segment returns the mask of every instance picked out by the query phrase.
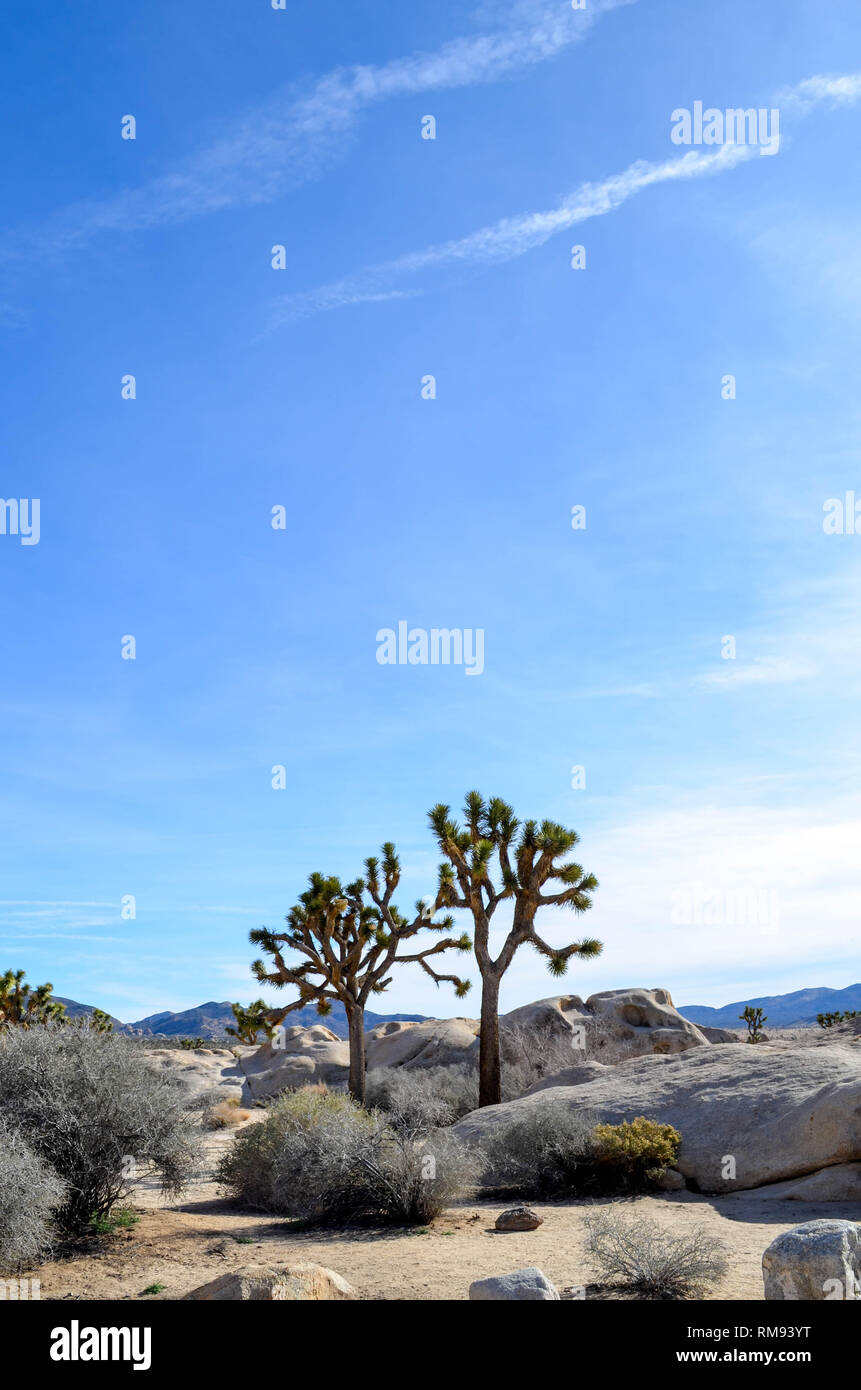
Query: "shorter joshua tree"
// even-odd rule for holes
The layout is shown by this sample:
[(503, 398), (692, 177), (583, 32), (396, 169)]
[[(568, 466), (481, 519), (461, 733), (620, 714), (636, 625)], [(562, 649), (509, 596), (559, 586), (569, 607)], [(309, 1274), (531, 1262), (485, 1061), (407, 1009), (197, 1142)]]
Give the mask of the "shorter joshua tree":
[[(276, 933), (266, 928), (251, 930), (250, 939), (273, 959), (270, 967), (257, 959), (251, 968), (259, 982), (279, 987), (290, 985), (298, 989), (298, 998), (283, 1009), (269, 1011), (269, 1022), (276, 1026), (292, 1011), (314, 1002), (321, 1017), (330, 1014), (333, 1001), (341, 1001), (346, 1011), (350, 1048), (349, 1093), (362, 1104), (365, 1098), (364, 1012), (370, 996), (382, 993), (391, 982), (391, 968), (415, 962), (437, 983), (451, 982), (458, 998), (464, 997), (471, 985), (454, 974), (437, 974), (429, 960), (452, 949), (467, 952), (473, 949), (469, 935), (442, 938), (433, 945), (405, 954), (401, 948), (425, 930), (441, 933), (454, 927), (451, 915), (434, 922), (433, 917), (445, 901), (441, 891), (431, 905), (418, 901), (412, 920), (401, 914), (392, 900), (400, 879), (400, 865), (393, 843), (382, 846), (382, 861), (372, 857), (365, 861), (366, 876), (344, 887), (338, 878), (315, 873), (309, 877), (309, 886), (286, 918), (287, 932)], [(288, 963), (284, 954), (293, 951), (305, 960)]]
[(225, 1030), (227, 1034), (246, 1044), (256, 1044), (260, 1031), (271, 1041), (276, 1027), (269, 1021), (270, 1009), (263, 1000), (259, 999), (244, 1007), (238, 1003), (232, 1003), (231, 1007), (235, 1021), (235, 1026), (228, 1025)]
[(90, 1014), (81, 1016), (77, 1021), (80, 1026), (88, 1028), (92, 1031), (100, 1033), (109, 1033), (113, 1031), (113, 1020), (108, 1013), (95, 1006)]
[(763, 1026), (767, 1021), (767, 1016), (763, 1016), (763, 1008), (747, 1005), (744, 1010), (743, 1014), (739, 1015), (739, 1019), (745, 1022), (748, 1028), (748, 1043), (755, 1044), (765, 1040)]
[(63, 1023), (67, 1021), (65, 1005), (52, 998), (53, 985), (49, 982), (34, 988), (24, 983), (25, 971), (21, 970), (15, 972), (10, 969), (0, 976), (0, 1033), (10, 1026), (26, 1028), (50, 1022)]

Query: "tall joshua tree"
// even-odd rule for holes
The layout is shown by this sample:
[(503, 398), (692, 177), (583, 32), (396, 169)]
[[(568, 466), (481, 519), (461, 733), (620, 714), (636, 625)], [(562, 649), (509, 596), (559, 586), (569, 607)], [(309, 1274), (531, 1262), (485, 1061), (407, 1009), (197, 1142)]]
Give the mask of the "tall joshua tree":
[[(428, 815), (445, 862), (439, 868), (439, 904), (470, 911), (474, 922), (474, 951), (482, 980), (479, 1106), (495, 1104), (501, 1101), (501, 1080), (498, 1007), (500, 982), (519, 947), (529, 944), (546, 958), (551, 975), (562, 976), (572, 955), (586, 959), (600, 955), (603, 943), (590, 938), (561, 947), (550, 946), (535, 930), (535, 919), (541, 907), (566, 907), (579, 914), (592, 907), (591, 895), (598, 887), (597, 879), (566, 858), (579, 840), (577, 833), (548, 820), (518, 822), (510, 805), (496, 797), (487, 801), (475, 790), (466, 796), (463, 827), (451, 817), (449, 807), (440, 803)], [(495, 958), (490, 952), (491, 921), (500, 903), (513, 900), (513, 921)]]
[(53, 986), (50, 982), (33, 988), (24, 982), (25, 970), (14, 971), (10, 969), (0, 976), (0, 1031), (11, 1025), (25, 1028), (50, 1022), (66, 1023), (66, 1010), (64, 1005), (52, 997)]
[[(458, 998), (465, 996), (471, 984), (455, 975), (437, 974), (429, 960), (450, 950), (471, 951), (470, 935), (442, 938), (433, 945), (405, 954), (401, 948), (425, 930), (441, 933), (454, 927), (453, 917), (432, 920), (444, 901), (441, 888), (432, 906), (418, 901), (412, 920), (401, 914), (392, 900), (400, 879), (400, 865), (393, 843), (382, 846), (382, 862), (372, 857), (365, 861), (366, 876), (344, 887), (338, 878), (315, 873), (309, 877), (309, 886), (287, 916), (287, 932), (276, 933), (266, 928), (252, 930), (249, 938), (272, 958), (272, 967), (257, 959), (251, 968), (258, 981), (278, 987), (295, 985), (299, 997), (283, 1009), (269, 1012), (270, 1023), (279, 1024), (290, 1012), (314, 1002), (321, 1017), (330, 1014), (333, 1000), (342, 1001), (347, 1015), (350, 1054), (349, 1091), (357, 1101), (365, 1102), (364, 1012), (370, 996), (382, 993), (391, 982), (390, 970), (397, 965), (416, 963), (437, 983), (451, 982)], [(283, 956), (292, 950), (306, 959), (289, 965)]]

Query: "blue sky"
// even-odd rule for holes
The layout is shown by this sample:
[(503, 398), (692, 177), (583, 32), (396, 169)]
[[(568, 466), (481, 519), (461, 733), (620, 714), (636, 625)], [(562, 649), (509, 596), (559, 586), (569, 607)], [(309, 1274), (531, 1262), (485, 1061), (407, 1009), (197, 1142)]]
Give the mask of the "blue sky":
[[(582, 861), (602, 882), (589, 919), (550, 919), (546, 934), (560, 943), (585, 930), (605, 940), (604, 957), (568, 973), (571, 992), (660, 984), (680, 1002), (714, 1002), (859, 979), (858, 804), (861, 535), (824, 533), (823, 504), (861, 487), (859, 156), (861, 152), (861, 23), (856, 0), (633, 1), (572, 11), (568, 0), (287, 2), (210, 0), (36, 7), (10, 0), (0, 102), (6, 193), (0, 260), (2, 497), (40, 499), (39, 544), (0, 534), (4, 622), (1, 961), (127, 1019), (216, 998), (251, 998), (249, 927), (278, 924), (315, 868), (352, 877), (384, 838), (400, 846), (406, 906), (434, 887), (436, 859), (424, 815), (474, 786), (579, 829)], [(681, 148), (671, 141), (672, 112), (696, 103), (780, 111), (780, 150)], [(484, 631), (485, 669), (377, 663), (377, 631), (398, 625)], [(447, 1015), (465, 1007), (407, 968), (378, 1007)], [(521, 955), (506, 979), (505, 1007), (555, 992), (540, 958)], [(586, 270), (571, 269), (572, 245), (586, 246)], [(132, 373), (137, 398), (122, 400), (121, 378)], [(571, 529), (573, 506), (586, 507), (586, 529)], [(120, 138), (125, 115), (136, 117), (136, 139)]]

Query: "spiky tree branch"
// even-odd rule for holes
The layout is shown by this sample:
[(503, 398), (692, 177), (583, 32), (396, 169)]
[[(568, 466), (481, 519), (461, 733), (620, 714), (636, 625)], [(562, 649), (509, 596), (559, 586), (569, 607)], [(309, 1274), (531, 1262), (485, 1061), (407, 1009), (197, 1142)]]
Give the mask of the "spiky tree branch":
[(34, 988), (24, 983), (25, 971), (21, 970), (15, 972), (10, 969), (0, 976), (0, 1032), (11, 1026), (19, 1026), (27, 1029), (35, 1025), (67, 1022), (65, 1005), (52, 998), (53, 984), (46, 983)]
[[(498, 1020), (498, 996), (500, 981), (521, 945), (529, 945), (546, 958), (550, 972), (557, 977), (565, 973), (571, 957), (593, 958), (601, 953), (602, 943), (590, 937), (555, 948), (536, 933), (535, 918), (542, 907), (565, 907), (579, 914), (590, 909), (597, 879), (568, 857), (580, 840), (576, 832), (549, 820), (519, 822), (510, 805), (499, 798), (485, 799), (474, 790), (465, 799), (462, 825), (452, 817), (449, 806), (439, 803), (429, 813), (429, 821), (443, 857), (439, 872), (439, 900), (441, 904), (471, 912), (474, 924), (474, 949), (482, 980), (482, 1007), (480, 1057), (480, 1105), (499, 1103), (501, 1096)], [(495, 958), (490, 952), (491, 921), (501, 903), (513, 899), (512, 923)]]
[[(384, 992), (391, 982), (393, 966), (417, 963), (437, 984), (452, 983), (457, 997), (464, 997), (471, 985), (457, 975), (438, 972), (430, 962), (449, 950), (470, 951), (473, 945), (468, 934), (443, 937), (434, 944), (406, 955), (401, 948), (424, 931), (443, 933), (451, 930), (455, 920), (449, 915), (435, 921), (437, 912), (447, 903), (442, 883), (432, 904), (417, 902), (412, 918), (401, 914), (393, 899), (400, 881), (401, 866), (393, 844), (385, 843), (380, 856), (366, 859), (364, 877), (344, 886), (338, 878), (315, 873), (309, 877), (309, 886), (286, 917), (287, 930), (279, 933), (263, 927), (250, 932), (250, 940), (270, 958), (268, 965), (260, 958), (251, 965), (257, 981), (279, 988), (293, 986), (298, 998), (282, 1008), (267, 1011), (269, 1026), (276, 1027), (292, 1012), (312, 1002), (322, 1017), (329, 1015), (334, 1000), (344, 1003), (350, 1032), (350, 1091), (357, 1099), (364, 1100), (364, 1011), (370, 997)], [(304, 960), (288, 960), (292, 952)]]

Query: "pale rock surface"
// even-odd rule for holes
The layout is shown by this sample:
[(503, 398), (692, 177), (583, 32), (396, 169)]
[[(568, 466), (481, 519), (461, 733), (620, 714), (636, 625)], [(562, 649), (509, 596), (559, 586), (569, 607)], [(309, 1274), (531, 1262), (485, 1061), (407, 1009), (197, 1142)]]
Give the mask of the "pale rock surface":
[(631, 1060), (575, 1085), (551, 1086), (507, 1103), (471, 1112), (454, 1126), (453, 1133), (471, 1147), (480, 1147), (492, 1130), (513, 1118), (528, 1117), (546, 1105), (559, 1105), (600, 1122), (616, 1123), (641, 1116), (676, 1127), (682, 1137), (676, 1168), (704, 1192), (725, 1192), (754, 1188), (835, 1165), (861, 1162), (861, 1052), (852, 1047), (777, 1049), (762, 1043), (755, 1047), (695, 1047), (674, 1056), (653, 1056)]
[(299, 1263), (282, 1266), (247, 1265), (225, 1274), (185, 1295), (185, 1300), (200, 1301), (338, 1301), (356, 1299), (356, 1293), (350, 1284), (334, 1271), (313, 1263)]
[(614, 1064), (632, 1057), (653, 1054), (668, 1055), (707, 1045), (709, 1041), (698, 1027), (682, 1017), (675, 1008), (669, 993), (662, 989), (629, 988), (595, 993), (585, 1001), (575, 995), (553, 997), (523, 1006), (500, 1017), (501, 1030), (524, 1031), (537, 1037), (552, 1037), (569, 1042), (573, 1052), (572, 1066), (585, 1062)]
[(464, 1061), (472, 1048), (477, 1045), (478, 1021), (466, 1018), (429, 1019), (422, 1022), (392, 1021), (379, 1025), (366, 1033), (366, 1056), (368, 1069), (398, 1067), (414, 1069), (447, 1065)]
[(730, 1030), (717, 1027), (700, 1024), (695, 1025), (704, 1036), (709, 1043), (715, 1044), (734, 1043), (738, 1044), (744, 1042), (743, 1038)]
[(773, 1184), (759, 1190), (758, 1195), (765, 1199), (793, 1200), (811, 1202), (853, 1202), (861, 1204), (861, 1163), (846, 1163), (826, 1167), (804, 1176)]
[(806, 1222), (778, 1236), (763, 1253), (764, 1298), (769, 1301), (795, 1300), (821, 1300), (841, 1298), (855, 1300), (861, 1296), (861, 1228), (852, 1221), (827, 1219)]
[(527, 1267), (505, 1275), (493, 1276), (475, 1281), (469, 1286), (469, 1300), (474, 1301), (560, 1301), (560, 1295), (548, 1278), (537, 1267)]
[(241, 1058), (235, 1057), (229, 1049), (204, 1047), (196, 1050), (169, 1048), (147, 1050), (145, 1055), (149, 1064), (192, 1097), (216, 1089), (223, 1094), (224, 1099), (246, 1100), (241, 1055), (252, 1057), (257, 1049), (248, 1046), (237, 1049)]
[(241, 1064), (249, 1097), (253, 1099), (266, 1099), (287, 1088), (317, 1083), (336, 1084), (346, 1080), (349, 1068), (349, 1045), (323, 1025), (315, 1025), (305, 1028), (298, 1026), (286, 1027), (277, 1047), (267, 1041), (249, 1057), (243, 1059)]

